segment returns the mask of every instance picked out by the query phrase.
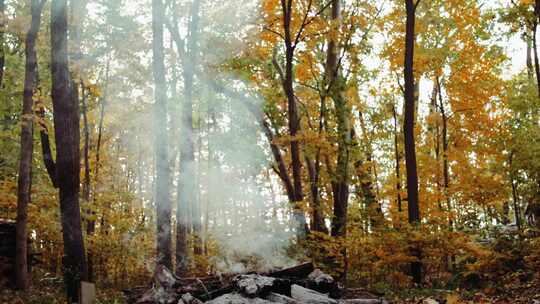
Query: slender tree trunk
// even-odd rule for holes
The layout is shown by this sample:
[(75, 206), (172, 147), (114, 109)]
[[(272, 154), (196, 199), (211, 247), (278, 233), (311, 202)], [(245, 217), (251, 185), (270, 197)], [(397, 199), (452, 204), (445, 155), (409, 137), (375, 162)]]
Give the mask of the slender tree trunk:
[(359, 110), (358, 116), (362, 133), (363, 141), (361, 145), (365, 146), (365, 152), (366, 162), (370, 165), (364, 170), (361, 160), (357, 161), (356, 167), (361, 187), (364, 197), (365, 204), (369, 215), (371, 228), (376, 228), (384, 222), (381, 205), (377, 201), (378, 191), (374, 192), (374, 182), (377, 178), (375, 167), (373, 161), (373, 152), (372, 141), (369, 136), (367, 128), (363, 117), (363, 113)]
[[(200, 218), (191, 218), (189, 215), (191, 214), (189, 206), (199, 211), (194, 214), (200, 214), (200, 210), (196, 197), (196, 187), (198, 187), (195, 181), (196, 177), (193, 119), (193, 88), (197, 47), (198, 29), (200, 0), (194, 0), (192, 4), (191, 19), (189, 26), (188, 49), (188, 57), (184, 62), (184, 100), (182, 105), (181, 122), (180, 149), (180, 172), (178, 180), (177, 220), (176, 253), (176, 259), (177, 263), (176, 272), (179, 275), (185, 274), (188, 268), (187, 251), (188, 251), (187, 236), (190, 224), (193, 224), (195, 234), (199, 234), (201, 229)], [(197, 238), (195, 246), (198, 253), (200, 250), (200, 243)]]
[(198, 125), (195, 134), (197, 141), (196, 146), (198, 158), (195, 179), (196, 186), (195, 191), (195, 200), (192, 206), (193, 232), (193, 249), (195, 255), (202, 255), (203, 251), (202, 218), (202, 203), (201, 182), (202, 162), (202, 144), (203, 146), (202, 137), (202, 122), (203, 120), (202, 115), (202, 111), (200, 106), (197, 107), (198, 116), (200, 117), (198, 121)]
[(396, 197), (396, 201), (399, 213), (401, 214), (402, 210), (401, 183), (401, 177), (400, 166), (401, 160), (399, 147), (398, 126), (398, 120), (397, 113), (395, 105), (392, 106), (393, 117), (394, 125), (393, 123), (394, 133), (394, 144), (395, 164), (396, 186), (396, 190), (397, 194)]
[(512, 191), (513, 203), (514, 211), (514, 215), (517, 227), (519, 231), (522, 231), (521, 220), (519, 201), (518, 197), (516, 180), (515, 176), (513, 172), (512, 164), (513, 164), (514, 151), (513, 150), (510, 152), (509, 159), (510, 175), (510, 179)]
[(306, 166), (308, 169), (310, 183), (310, 187), (312, 208), (312, 230), (317, 232), (328, 233), (328, 231), (325, 225), (323, 215), (321, 211), (320, 199), (319, 188), (320, 164), (320, 148), (317, 153), (314, 161), (310, 159), (306, 156)]
[(168, 164), (167, 125), (167, 91), (166, 87), (163, 38), (165, 14), (165, 8), (162, 0), (152, 0), (153, 67), (153, 71), (155, 86), (154, 92), (155, 98), (155, 143), (156, 165), (156, 180), (155, 199), (157, 210), (157, 257), (158, 263), (172, 269), (171, 236), (171, 210), (172, 208), (170, 198), (170, 170)]
[(81, 219), (79, 203), (80, 164), (79, 149), (80, 132), (79, 127), (79, 105), (69, 70), (67, 50), (67, 34), (68, 30), (67, 17), (67, 0), (53, 0), (51, 8), (51, 48), (52, 96), (54, 112), (54, 121), (57, 152), (56, 177), (60, 192), (60, 200), (61, 218), (64, 246), (64, 278), (69, 303), (79, 302), (79, 296), (80, 280), (87, 280), (87, 269), (81, 225)]
[(443, 179), (444, 195), (449, 214), (449, 227), (452, 231), (453, 227), (453, 219), (451, 214), (452, 208), (449, 192), (450, 175), (449, 170), (448, 151), (449, 147), (448, 140), (448, 119), (445, 108), (443, 102), (442, 96), (441, 85), (439, 80), (437, 77), (436, 82), (439, 99), (439, 108), (442, 120), (442, 135), (443, 157)]
[(90, 199), (90, 176), (89, 153), (89, 147), (90, 135), (88, 119), (87, 114), (88, 109), (87, 108), (86, 93), (83, 87), (82, 89), (82, 94), (81, 103), (82, 107), (83, 127), (84, 138), (83, 151), (84, 174), (83, 187), (83, 199), (87, 204)]
[[(439, 103), (439, 111), (441, 115), (442, 123), (442, 143), (443, 173), (443, 185), (444, 191), (443, 191), (447, 209), (448, 217), (448, 226), (450, 231), (454, 231), (454, 222), (452, 210), (452, 205), (449, 190), (450, 179), (449, 166), (448, 156), (449, 152), (448, 133), (448, 117), (444, 105), (442, 95), (442, 90), (440, 80), (438, 77), (435, 80), (436, 90), (438, 95)], [(450, 264), (452, 268), (455, 268), (455, 255), (450, 255)], [(437, 124), (437, 149), (439, 149), (439, 127)], [(438, 179), (437, 181), (439, 187), (440, 187)], [(437, 166), (439, 163), (437, 160)], [(439, 167), (436, 169), (439, 170)]]
[[(351, 135), (351, 129), (349, 118), (351, 115), (351, 110), (344, 96), (345, 84), (345, 79), (342, 77), (340, 63), (338, 59), (339, 48), (337, 39), (341, 21), (341, 11), (340, 0), (332, 0), (331, 11), (331, 19), (333, 26), (330, 32), (328, 42), (326, 64), (325, 79), (327, 86), (327, 91), (334, 103), (335, 112), (337, 124), (337, 163), (334, 175), (335, 179), (332, 183), (333, 201), (333, 216), (331, 224), (331, 235), (334, 237), (346, 237), (347, 233), (348, 201), (349, 195), (349, 181), (350, 177), (349, 162), (350, 149), (352, 140)], [(343, 271), (340, 275), (341, 280), (346, 283), (348, 268), (347, 248), (344, 245), (341, 250), (341, 254), (344, 260)]]
[[(83, 204), (86, 215), (91, 219), (86, 219), (86, 230), (88, 235), (93, 235), (95, 223), (92, 218), (96, 213), (91, 211), (90, 202), (91, 183), (90, 176), (89, 150), (90, 132), (87, 114), (88, 110), (86, 95), (83, 79), (83, 75), (82, 64), (77, 64), (72, 72), (74, 80), (74, 90), (80, 93), (80, 102), (82, 107), (83, 127), (83, 153), (84, 175), (82, 186), (82, 194)], [(86, 0), (70, 0), (71, 17), (72, 23), (69, 31), (71, 43), (73, 49), (70, 53), (72, 62), (82, 62), (83, 58), (82, 39), (82, 27), (86, 6)], [(89, 281), (94, 281), (93, 260), (91, 250), (88, 250), (87, 258), (88, 276)]]
[(211, 177), (214, 176), (215, 168), (215, 163), (216, 163), (211, 135), (215, 132), (216, 126), (217, 125), (215, 109), (208, 105), (208, 111), (209, 121), (207, 124), (207, 151), (208, 155), (207, 166), (207, 177), (206, 184), (207, 190), (205, 202), (204, 227), (204, 233), (203, 231), (204, 238), (203, 242), (204, 248), (204, 254), (208, 256), (209, 242), (208, 244), (209, 234), (209, 218), (211, 210), (210, 210), (212, 202), (212, 189), (211, 189), (213, 181)]
[(103, 133), (105, 113), (106, 106), (108, 95), (108, 89), (110, 66), (110, 60), (108, 59), (106, 67), (106, 72), (104, 88), (104, 93), (100, 100), (99, 106), (100, 110), (98, 126), (98, 130), (96, 148), (95, 164), (95, 168), (94, 185), (99, 184), (99, 174), (101, 155), (101, 149)]
[(538, 23), (536, 20), (534, 23), (532, 35), (532, 39), (533, 49), (532, 48), (534, 59), (534, 69), (536, 78), (537, 86), (537, 93), (540, 98), (540, 64), (538, 54), (538, 50), (536, 34), (537, 34)]
[[(104, 91), (103, 95), (100, 99), (99, 104), (99, 113), (98, 130), (97, 137), (95, 162), (94, 167), (94, 193), (96, 193), (96, 187), (98, 187), (100, 178), (101, 156), (102, 137), (104, 124), (105, 112), (108, 93), (109, 71), (109, 67), (110, 63), (108, 59), (106, 66), (105, 76)], [(90, 252), (88, 255), (88, 263), (89, 281), (94, 282), (95, 280), (95, 275), (93, 257)], [(87, 234), (91, 236), (95, 233), (96, 219), (89, 220), (87, 227)], [(104, 224), (104, 220), (105, 216), (103, 214), (101, 220), (101, 225), (102, 229), (106, 227)], [(94, 194), (93, 201), (95, 206), (97, 206), (97, 202), (98, 196)]]
[(532, 32), (527, 28), (525, 31), (524, 38), (526, 45), (526, 62), (528, 79), (531, 80), (533, 79), (533, 75), (534, 71), (532, 60)]
[(29, 285), (28, 262), (27, 260), (28, 254), (27, 208), (31, 200), (32, 168), (33, 140), (33, 95), (36, 88), (37, 78), (36, 74), (37, 70), (37, 55), (35, 45), (41, 22), (41, 16), (44, 0), (32, 0), (31, 5), (31, 25), (26, 37), (25, 54), (26, 58), (25, 69), (25, 76), (23, 98), (20, 157), (18, 183), (17, 208), (16, 243), (16, 266), (15, 268), (17, 288), (27, 291)]
[[(87, 213), (90, 219), (87, 219), (87, 225), (86, 229), (88, 237), (89, 236), (93, 235), (95, 228), (95, 222), (94, 218), (96, 213), (92, 209), (90, 206), (90, 194), (91, 184), (89, 156), (90, 134), (87, 113), (88, 109), (87, 108), (86, 93), (83, 86), (81, 86), (82, 92), (82, 97), (81, 99), (83, 122), (84, 142), (83, 149), (84, 177), (83, 183), (82, 196), (83, 200), (86, 205)], [(93, 255), (91, 250), (88, 250), (87, 256), (88, 278), (89, 282), (94, 282), (94, 270)]]
[[(438, 120), (434, 127), (428, 126), (428, 132), (432, 134), (434, 148), (436, 169), (435, 170), (436, 196), (437, 205), (440, 211), (443, 211), (443, 209), (440, 197), (441, 191), (440, 164), (440, 128)], [(439, 113), (438, 98), (438, 90), (439, 86), (437, 77), (435, 77), (434, 82), (430, 104), (430, 115), (432, 114)]]
[(4, 40), (5, 40), (4, 36), (5, 32), (5, 0), (0, 0), (0, 89), (4, 88), (3, 87), (3, 81), (4, 71), (5, 59)]
[[(344, 81), (341, 76), (338, 60), (338, 48), (336, 39), (330, 34), (327, 51), (326, 70), (326, 80), (328, 84), (328, 92), (334, 102), (336, 114), (338, 139), (337, 164), (335, 172), (335, 182), (333, 182), (334, 216), (332, 220), (332, 230), (331, 234), (334, 236), (346, 236), (346, 230), (349, 189), (349, 149), (351, 142), (350, 127), (349, 120), (350, 110), (343, 95)], [(335, 27), (332, 31), (335, 35), (339, 28), (339, 21), (341, 18), (340, 0), (332, 0), (331, 20), (335, 23)]]
[[(193, 0), (192, 7), (190, 29), (190, 36), (187, 44), (190, 64), (188, 69), (186, 72), (192, 74), (186, 77), (191, 78), (189, 86), (191, 102), (193, 108), (193, 89), (196, 64), (198, 56), (199, 17), (201, 0)], [(200, 185), (200, 166), (197, 166), (197, 171), (193, 177), (196, 181), (195, 187), (190, 190), (195, 192), (193, 196), (194, 199), (191, 203), (192, 209), (193, 245), (194, 253), (198, 255), (202, 254), (202, 242), (201, 235), (202, 231), (201, 214)], [(198, 140), (199, 158), (200, 156), (201, 134), (200, 123), (196, 133)], [(192, 128), (193, 137), (195, 133)]]
[[(307, 157), (306, 156), (306, 160), (309, 171), (311, 193), (313, 214), (313, 231), (321, 232), (327, 234), (328, 230), (325, 224), (324, 219), (324, 214), (322, 213), (320, 201), (320, 185), (319, 185), (321, 165), (321, 147), (318, 146), (314, 162)], [(322, 137), (324, 126), (324, 121), (326, 118), (326, 102), (325, 97), (321, 96), (320, 101), (320, 110), (318, 130), (318, 135)]]
[[(54, 188), (58, 188), (56, 177), (56, 165), (54, 161), (51, 149), (50, 143), (49, 132), (46, 124), (42, 122), (40, 124), (40, 140), (42, 149), (43, 161), (47, 172), (52, 184)], [(44, 107), (40, 102), (39, 107), (38, 114), (41, 119), (45, 119), (45, 111)]]
[(293, 86), (294, 76), (293, 71), (295, 46), (291, 32), (292, 10), (292, 0), (281, 0), (283, 16), (283, 22), (285, 49), (285, 71), (283, 79), (283, 87), (287, 102), (287, 107), (289, 130), (289, 134), (291, 138), (290, 145), (293, 189), (292, 198), (293, 216), (295, 220), (297, 240), (303, 240), (307, 233), (307, 225), (304, 212), (300, 205), (304, 197), (303, 193), (301, 175), (302, 165), (300, 153), (300, 143), (296, 137), (300, 129), (300, 119)]
[[(409, 223), (416, 225), (420, 225), (420, 216), (418, 192), (418, 180), (414, 130), (415, 120), (415, 82), (413, 66), (414, 62), (415, 30), (415, 15), (416, 7), (420, 0), (406, 0), (406, 11), (407, 15), (406, 22), (405, 52), (404, 67), (405, 93), (404, 133), (405, 143), (405, 153), (407, 177), (408, 211)], [(422, 276), (421, 263), (419, 261), (411, 263), (411, 273), (415, 283), (420, 284)], [(420, 248), (414, 248), (413, 255), (419, 259), (420, 257)]]

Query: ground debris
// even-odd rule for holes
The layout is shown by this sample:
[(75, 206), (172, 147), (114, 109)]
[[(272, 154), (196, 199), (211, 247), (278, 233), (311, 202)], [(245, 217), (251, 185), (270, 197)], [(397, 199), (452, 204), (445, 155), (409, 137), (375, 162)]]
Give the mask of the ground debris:
[(242, 294), (249, 297), (264, 296), (271, 292), (285, 292), (289, 289), (291, 284), (287, 280), (254, 274), (249, 274), (245, 275), (239, 275), (233, 279), (233, 283), (238, 291)]
[(200, 304), (204, 303), (217, 304), (269, 304), (273, 303), (286, 304), (382, 304), (387, 302), (374, 298), (362, 298), (339, 300), (333, 299), (342, 294), (341, 289), (333, 277), (315, 268), (312, 263), (305, 263), (296, 266), (262, 274), (254, 273), (242, 274), (234, 276), (214, 276), (195, 278), (180, 278), (174, 275), (170, 270), (163, 266), (156, 267), (151, 286), (146, 288), (136, 288), (124, 291), (128, 304)]
[(205, 303), (212, 304), (270, 304), (275, 303), (268, 300), (256, 297), (254, 298), (247, 297), (239, 293), (235, 292), (227, 294), (226, 294)]
[(295, 284), (291, 288), (291, 296), (296, 300), (301, 303), (312, 304), (335, 304), (339, 303), (336, 300), (332, 299), (327, 295), (318, 292), (310, 289), (305, 288)]

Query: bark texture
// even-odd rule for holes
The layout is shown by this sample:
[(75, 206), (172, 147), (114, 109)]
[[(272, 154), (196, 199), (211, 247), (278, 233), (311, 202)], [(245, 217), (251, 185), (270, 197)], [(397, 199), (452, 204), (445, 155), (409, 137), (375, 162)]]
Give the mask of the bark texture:
[[(414, 129), (415, 123), (415, 86), (414, 69), (415, 25), (415, 14), (416, 8), (420, 0), (406, 0), (406, 16), (405, 57), (404, 61), (405, 101), (404, 126), (405, 157), (407, 177), (407, 190), (408, 212), (409, 223), (416, 225), (420, 223), (420, 216), (418, 192), (418, 180)], [(421, 282), (421, 266), (420, 262), (411, 262), (411, 273), (413, 277), (413, 281), (418, 284)], [(415, 247), (413, 255), (420, 259), (420, 249)]]
[(331, 234), (334, 236), (346, 236), (346, 231), (349, 190), (349, 159), (351, 140), (350, 124), (349, 119), (350, 113), (350, 109), (343, 94), (345, 82), (340, 72), (340, 64), (338, 56), (339, 51), (337, 38), (335, 38), (336, 34), (339, 29), (339, 21), (341, 17), (340, 0), (333, 0), (331, 8), (331, 20), (333, 21), (334, 27), (328, 43), (326, 67), (326, 81), (328, 85), (328, 92), (334, 103), (337, 126), (338, 149), (337, 154), (337, 163), (335, 173), (335, 181), (332, 182), (334, 215), (332, 219), (332, 227)]
[(194, 79), (196, 64), (197, 52), (200, 0), (194, 0), (191, 9), (191, 19), (189, 25), (189, 32), (186, 57), (184, 61), (184, 99), (182, 104), (181, 111), (180, 159), (180, 173), (178, 183), (177, 224), (177, 246), (176, 251), (177, 267), (176, 272), (180, 275), (186, 272), (188, 264), (187, 255), (187, 237), (190, 224), (192, 224), (193, 232), (195, 236), (194, 241), (195, 252), (199, 255), (202, 251), (200, 239), (201, 228), (200, 211), (200, 203), (197, 197), (197, 191), (195, 155), (195, 144), (193, 122), (193, 101)]
[(31, 201), (32, 169), (33, 139), (33, 95), (36, 88), (37, 80), (37, 55), (35, 47), (41, 21), (41, 14), (44, 2), (43, 0), (32, 0), (31, 5), (31, 25), (26, 37), (25, 52), (26, 59), (25, 66), (25, 75), (23, 97), (22, 124), (21, 129), (21, 142), (18, 183), (17, 204), (16, 248), (16, 265), (15, 269), (16, 277), (16, 284), (18, 289), (27, 290), (29, 286), (28, 261), (27, 243), (28, 239), (27, 224), (27, 208)]
[(61, 219), (64, 247), (64, 258), (63, 265), (64, 279), (69, 303), (79, 302), (79, 296), (80, 280), (87, 280), (87, 270), (81, 224), (81, 219), (79, 201), (80, 175), (80, 160), (79, 143), (80, 139), (79, 120), (79, 104), (68, 67), (68, 36), (67, 0), (53, 0), (51, 7), (51, 50), (52, 94), (54, 118), (54, 127), (57, 152), (56, 172), (55, 177), (59, 188)]
[(294, 64), (294, 56), (296, 44), (298, 38), (294, 38), (291, 31), (292, 11), (292, 0), (281, 0), (281, 4), (283, 15), (283, 22), (285, 49), (285, 67), (284, 72), (280, 70), (283, 89), (287, 100), (287, 106), (289, 133), (291, 138), (290, 145), (292, 176), (292, 191), (289, 195), (292, 204), (293, 212), (293, 216), (295, 220), (297, 239), (301, 240), (305, 238), (307, 231), (307, 225), (304, 213), (300, 205), (304, 197), (302, 187), (301, 173), (302, 167), (300, 152), (300, 143), (296, 137), (300, 129), (300, 118), (298, 114), (298, 108), (293, 86), (294, 76), (293, 70)]
[(155, 201), (157, 209), (157, 263), (168, 268), (172, 268), (171, 233), (171, 217), (172, 207), (170, 197), (170, 170), (168, 164), (167, 123), (167, 92), (165, 74), (163, 37), (165, 14), (165, 8), (162, 0), (152, 0), (152, 32), (153, 38), (152, 42), (153, 52), (153, 73), (155, 84), (154, 94), (155, 98), (155, 116), (154, 120), (155, 124), (155, 146), (156, 168), (156, 176)]

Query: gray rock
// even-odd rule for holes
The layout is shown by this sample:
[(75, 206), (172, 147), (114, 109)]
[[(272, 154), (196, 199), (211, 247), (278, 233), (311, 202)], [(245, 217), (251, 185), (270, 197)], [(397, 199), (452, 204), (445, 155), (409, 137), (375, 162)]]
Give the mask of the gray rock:
[(333, 277), (323, 272), (319, 269), (315, 269), (313, 272), (308, 275), (308, 280), (316, 284), (334, 284), (335, 281), (334, 281)]
[(285, 304), (301, 304), (296, 300), (287, 296), (275, 293), (271, 293), (265, 298), (268, 300), (276, 303)]
[(265, 295), (272, 291), (277, 291), (273, 289), (279, 289), (283, 282), (282, 280), (270, 277), (258, 275), (259, 274), (251, 274), (247, 275), (239, 275), (232, 281), (236, 288), (240, 293), (249, 297), (255, 297), (261, 295)]
[(274, 302), (259, 298), (253, 298), (245, 297), (238, 293), (229, 293), (207, 302), (205, 303), (208, 304), (273, 304)]
[(300, 286), (295, 284), (291, 286), (291, 294), (292, 298), (302, 303), (309, 304), (338, 304), (338, 301), (330, 298), (326, 295)]
[(187, 293), (182, 295), (180, 301), (179, 299), (178, 304), (202, 304), (204, 303), (200, 300), (194, 297), (189, 293)]

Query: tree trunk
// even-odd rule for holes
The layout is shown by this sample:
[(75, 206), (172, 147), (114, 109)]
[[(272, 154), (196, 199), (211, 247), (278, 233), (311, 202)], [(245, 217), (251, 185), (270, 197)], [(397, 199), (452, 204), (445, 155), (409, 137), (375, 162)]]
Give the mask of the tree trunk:
[[(40, 123), (40, 139), (44, 164), (49, 177), (54, 188), (59, 188), (56, 180), (56, 165), (54, 161), (51, 149), (50, 144), (49, 132), (46, 123)], [(38, 114), (41, 119), (45, 119), (45, 111), (44, 107), (41, 103), (39, 106)]]
[(538, 25), (538, 21), (535, 21), (534, 23), (532, 35), (532, 39), (533, 49), (532, 48), (534, 59), (534, 69), (536, 77), (537, 87), (537, 93), (540, 98), (540, 64), (538, 54), (537, 38), (536, 37)]
[[(418, 192), (418, 180), (414, 130), (415, 120), (415, 81), (413, 68), (414, 58), (415, 32), (415, 15), (416, 7), (420, 0), (406, 0), (406, 12), (407, 16), (406, 21), (405, 51), (404, 66), (405, 96), (404, 130), (405, 146), (405, 153), (407, 177), (408, 211), (409, 223), (415, 225), (420, 224), (420, 216)], [(421, 262), (413, 262), (411, 265), (411, 273), (413, 277), (413, 281), (419, 285), (421, 282)], [(415, 257), (420, 258), (420, 248), (415, 248), (413, 254)]]
[(90, 134), (87, 113), (87, 105), (84, 87), (83, 87), (81, 100), (83, 121), (83, 131), (84, 135), (83, 154), (84, 172), (83, 189), (83, 199), (87, 204), (90, 199), (90, 176), (89, 153), (89, 148)]
[(450, 213), (452, 209), (451, 200), (450, 201), (449, 191), (450, 175), (449, 170), (448, 151), (449, 147), (448, 140), (448, 119), (443, 102), (442, 95), (441, 87), (439, 79), (437, 77), (436, 82), (439, 99), (439, 110), (441, 115), (442, 121), (442, 135), (443, 157), (443, 179), (444, 195), (449, 214), (449, 227), (452, 231), (453, 227), (453, 219)]
[[(95, 215), (95, 211), (91, 211), (92, 209), (90, 206), (90, 189), (91, 185), (90, 174), (89, 153), (90, 135), (88, 119), (87, 114), (87, 108), (86, 93), (83, 86), (81, 84), (82, 94), (81, 103), (82, 107), (83, 125), (84, 139), (83, 152), (84, 174), (83, 187), (82, 192), (83, 192), (82, 196), (83, 200), (86, 205), (87, 215), (91, 218), (87, 219), (87, 228), (86, 226), (87, 235), (90, 236), (94, 233), (95, 227), (95, 221), (93, 218)], [(93, 283), (94, 280), (93, 256), (90, 250), (87, 254), (88, 280)]]
[(28, 255), (27, 208), (31, 200), (32, 168), (33, 140), (33, 96), (37, 81), (36, 73), (37, 69), (37, 56), (35, 45), (41, 22), (41, 16), (44, 0), (32, 0), (31, 5), (31, 25), (26, 37), (25, 54), (26, 58), (23, 100), (20, 157), (18, 182), (17, 209), (16, 244), (16, 264), (15, 268), (17, 288), (26, 291), (29, 286), (28, 262), (27, 259)]
[(520, 206), (517, 190), (517, 182), (515, 176), (513, 172), (512, 164), (513, 164), (514, 151), (512, 150), (509, 155), (510, 179), (512, 191), (513, 204), (514, 210), (514, 215), (517, 227), (520, 232), (522, 231), (521, 223)]
[[(106, 104), (108, 93), (109, 71), (110, 63), (108, 59), (106, 66), (104, 89), (103, 95), (100, 100), (99, 105), (100, 112), (99, 117), (97, 139), (96, 148), (96, 152), (94, 168), (94, 193), (96, 193), (96, 188), (99, 183), (100, 163), (102, 139), (104, 121)], [(87, 258), (88, 262), (88, 278), (90, 282), (94, 282), (95, 280), (94, 262), (92, 253), (90, 251)], [(90, 236), (94, 234), (96, 225), (96, 219), (91, 219), (87, 225), (87, 234)], [(93, 200), (95, 206), (97, 206), (97, 197), (98, 196), (94, 195)], [(95, 212), (91, 213), (95, 216)], [(106, 226), (103, 224), (102, 228)], [(102, 221), (103, 223), (103, 216)]]
[[(188, 247), (187, 240), (187, 236), (190, 224), (193, 224), (194, 232), (196, 236), (195, 245), (196, 253), (200, 252), (201, 247), (199, 237), (201, 229), (200, 216), (200, 208), (199, 203), (196, 199), (196, 188), (199, 185), (194, 181), (196, 180), (195, 157), (194, 153), (195, 149), (193, 121), (193, 91), (195, 67), (195, 63), (197, 52), (197, 45), (200, 1), (194, 0), (192, 4), (191, 19), (189, 26), (189, 31), (187, 57), (184, 63), (184, 100), (182, 105), (181, 122), (180, 149), (180, 171), (178, 182), (177, 221), (177, 236), (176, 259), (177, 263), (176, 272), (179, 276), (183, 274), (187, 271), (188, 266), (187, 253)], [(195, 218), (191, 218), (190, 214), (196, 214)], [(190, 212), (190, 205), (194, 212)]]
[(363, 113), (359, 110), (358, 116), (362, 133), (363, 141), (364, 141), (362, 145), (366, 147), (365, 152), (366, 161), (369, 165), (366, 171), (364, 169), (361, 160), (358, 160), (355, 165), (363, 194), (366, 207), (367, 208), (371, 227), (375, 228), (384, 223), (384, 216), (383, 216), (381, 204), (377, 202), (378, 191), (374, 192), (374, 180), (376, 184), (377, 179), (375, 167), (373, 161), (373, 149), (372, 141), (369, 136), (367, 128), (363, 117)]
[[(193, 93), (194, 77), (196, 66), (198, 51), (199, 22), (200, 6), (201, 0), (194, 0), (192, 4), (191, 20), (190, 25), (190, 35), (187, 43), (188, 51), (188, 67), (186, 73), (191, 74), (184, 76), (189, 79), (187, 87), (188, 87), (190, 92), (188, 98), (192, 100), (190, 102), (193, 109)], [(193, 177), (196, 181), (195, 187), (190, 190), (194, 191), (193, 198), (195, 198), (191, 201), (192, 215), (193, 238), (194, 254), (202, 254), (202, 247), (201, 234), (202, 230), (201, 217), (201, 203), (199, 195), (199, 182), (198, 180), (199, 172), (192, 172), (194, 173)], [(195, 133), (192, 127), (191, 130), (194, 139)], [(193, 115), (192, 111), (186, 114)], [(198, 134), (200, 131), (200, 127), (197, 132)], [(195, 170), (195, 163), (193, 166)]]
[(315, 162), (306, 156), (306, 166), (308, 169), (310, 185), (311, 200), (312, 206), (312, 230), (323, 233), (329, 233), (325, 225), (323, 215), (321, 211), (320, 199), (319, 188), (320, 166), (320, 149), (318, 149), (315, 159)]
[(338, 60), (338, 49), (337, 42), (333, 36), (339, 31), (339, 21), (341, 17), (339, 0), (332, 0), (332, 6), (331, 19), (335, 23), (328, 43), (326, 67), (326, 80), (328, 84), (328, 91), (334, 103), (336, 114), (338, 139), (337, 164), (335, 172), (335, 182), (332, 182), (334, 206), (334, 216), (332, 220), (332, 236), (346, 236), (346, 230), (349, 189), (349, 149), (351, 141), (349, 118), (350, 110), (343, 95), (344, 84), (344, 80), (341, 76)]
[(68, 27), (67, 18), (67, 0), (53, 0), (51, 8), (51, 51), (52, 93), (55, 133), (57, 152), (56, 177), (59, 188), (62, 230), (64, 243), (64, 278), (69, 303), (79, 302), (79, 296), (80, 280), (87, 280), (87, 272), (83, 238), (82, 234), (80, 209), (79, 205), (80, 161), (79, 142), (80, 138), (79, 121), (79, 105), (68, 67), (67, 38)]
[(292, 10), (292, 0), (281, 0), (283, 16), (283, 22), (285, 49), (285, 72), (283, 80), (282, 78), (284, 91), (287, 101), (287, 109), (289, 129), (289, 134), (291, 138), (290, 146), (291, 152), (291, 160), (293, 189), (292, 198), (293, 216), (295, 220), (297, 240), (301, 240), (305, 238), (307, 231), (307, 226), (304, 212), (300, 205), (303, 200), (303, 195), (301, 175), (302, 165), (300, 154), (300, 143), (296, 137), (300, 129), (300, 120), (293, 86), (294, 76), (293, 72), (294, 60), (294, 55), (296, 44), (294, 44), (291, 32)]
[(398, 128), (398, 121), (397, 112), (394, 104), (392, 107), (393, 118), (394, 124), (393, 123), (394, 139), (394, 144), (395, 164), (396, 186), (396, 190), (397, 194), (396, 197), (396, 201), (398, 209), (400, 215), (402, 211), (401, 182), (401, 177), (400, 166), (401, 160), (399, 147)]
[(96, 148), (95, 167), (94, 186), (99, 182), (99, 172), (100, 166), (101, 150), (103, 131), (105, 114), (106, 104), (108, 96), (108, 87), (110, 67), (110, 60), (108, 60), (106, 67), (106, 72), (104, 88), (104, 93), (100, 100), (99, 106), (100, 110), (98, 126), (98, 130)]
[[(309, 171), (311, 193), (313, 214), (313, 219), (312, 230), (323, 233), (328, 234), (328, 230), (324, 221), (324, 215), (321, 209), (320, 198), (320, 186), (319, 184), (321, 168), (321, 147), (319, 146), (316, 153), (315, 160), (313, 161), (306, 157), (306, 160)], [(322, 136), (324, 128), (324, 122), (326, 118), (326, 101), (324, 96), (320, 96), (320, 111), (318, 129), (318, 135)]]
[(532, 60), (532, 32), (530, 32), (528, 28), (525, 31), (524, 39), (526, 43), (526, 62), (528, 79), (531, 80), (533, 79), (533, 75), (534, 71)]
[(168, 164), (167, 123), (167, 92), (165, 74), (163, 35), (164, 29), (165, 8), (162, 0), (152, 0), (152, 26), (153, 68), (153, 73), (155, 85), (154, 91), (155, 101), (155, 115), (154, 122), (155, 134), (156, 178), (155, 199), (157, 210), (157, 263), (172, 269), (171, 236), (171, 210), (172, 208), (170, 198), (170, 170)]

